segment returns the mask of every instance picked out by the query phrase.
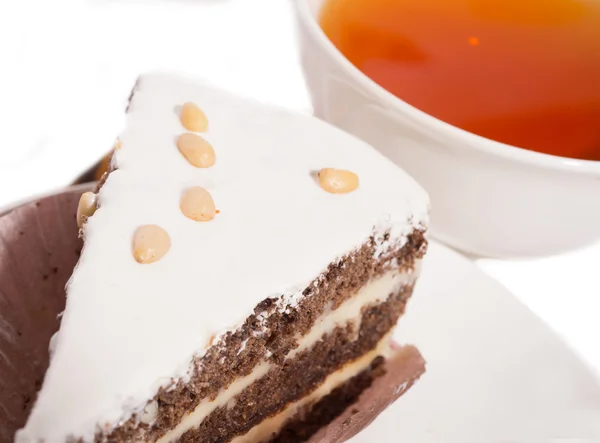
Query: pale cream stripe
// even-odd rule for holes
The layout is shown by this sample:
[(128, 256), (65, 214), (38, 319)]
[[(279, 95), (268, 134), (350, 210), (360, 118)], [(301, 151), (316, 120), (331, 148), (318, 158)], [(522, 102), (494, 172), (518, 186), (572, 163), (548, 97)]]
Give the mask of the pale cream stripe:
[(294, 417), (302, 408), (315, 402), (331, 393), (334, 389), (366, 369), (369, 365), (377, 356), (389, 354), (389, 347), (390, 335), (386, 335), (379, 343), (376, 349), (370, 352), (327, 377), (323, 383), (313, 392), (296, 402), (290, 405), (278, 415), (265, 420), (253, 428), (245, 435), (233, 439), (231, 443), (254, 443), (263, 441), (267, 441), (278, 433), (288, 421)]
[(360, 321), (362, 317), (361, 310), (365, 306), (379, 303), (386, 300), (390, 294), (401, 287), (414, 283), (420, 272), (420, 261), (416, 261), (413, 271), (402, 273), (396, 273), (391, 271), (363, 286), (357, 293), (357, 294), (346, 301), (335, 310), (326, 312), (316, 319), (315, 323), (309, 332), (298, 341), (299, 345), (287, 355), (287, 359), (293, 358), (298, 353), (310, 348), (326, 334), (332, 332), (337, 327), (341, 325), (345, 325), (352, 320), (356, 320), (355, 329), (357, 332), (360, 327)]
[(268, 373), (273, 366), (271, 363), (261, 363), (247, 376), (236, 380), (225, 390), (220, 393), (214, 401), (202, 400), (193, 412), (185, 416), (178, 426), (159, 439), (156, 443), (166, 443), (174, 441), (181, 437), (184, 433), (193, 428), (198, 426), (211, 412), (217, 408), (225, 405), (236, 396), (242, 392), (253, 383)]

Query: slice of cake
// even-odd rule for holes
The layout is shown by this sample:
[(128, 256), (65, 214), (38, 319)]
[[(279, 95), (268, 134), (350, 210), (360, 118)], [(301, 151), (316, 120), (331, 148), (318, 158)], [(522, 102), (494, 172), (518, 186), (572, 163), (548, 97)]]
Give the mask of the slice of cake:
[[(96, 194), (83, 194), (78, 214), (86, 247), (67, 287), (67, 303), (57, 336), (53, 339), (51, 364), (25, 428), (17, 433), (17, 442), (233, 442), (304, 441), (360, 394), (384, 368), (384, 359), (392, 354), (389, 337), (413, 290), (426, 247), (427, 195), (412, 179), (368, 145), (320, 121), (245, 100), (212, 88), (161, 73), (140, 78), (130, 99), (126, 128), (117, 141), (110, 171)], [(422, 372), (422, 365), (415, 370), (413, 380)]]

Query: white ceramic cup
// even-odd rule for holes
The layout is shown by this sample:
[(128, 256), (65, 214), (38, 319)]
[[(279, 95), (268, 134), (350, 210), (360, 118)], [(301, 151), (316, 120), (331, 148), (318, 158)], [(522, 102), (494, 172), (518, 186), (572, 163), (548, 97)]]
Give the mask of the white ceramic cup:
[(415, 108), (383, 89), (363, 74), (346, 59), (325, 36), (317, 22), (320, 8), (325, 0), (295, 0), (303, 67), (314, 108), (315, 115), (363, 139), (394, 161), (420, 182), (431, 196), (431, 231), (434, 236), (450, 245), (476, 255), (500, 257), (518, 257), (548, 255), (587, 245), (600, 239), (600, 162), (575, 160), (532, 152), (483, 138), (443, 122)]

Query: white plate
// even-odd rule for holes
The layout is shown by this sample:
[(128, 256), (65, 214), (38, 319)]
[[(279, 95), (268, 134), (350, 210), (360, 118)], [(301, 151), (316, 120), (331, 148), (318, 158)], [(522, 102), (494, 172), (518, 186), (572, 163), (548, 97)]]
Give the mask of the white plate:
[[(418, 383), (385, 412), (366, 430), (353, 439), (351, 443), (427, 443), (544, 442), (579, 443), (600, 441), (600, 379), (549, 328), (502, 286), (481, 271), (465, 258), (447, 248), (432, 242), (420, 282), (405, 317), (401, 319), (395, 338), (399, 343), (416, 343), (428, 363), (427, 372)], [(568, 297), (564, 305), (568, 310)]]

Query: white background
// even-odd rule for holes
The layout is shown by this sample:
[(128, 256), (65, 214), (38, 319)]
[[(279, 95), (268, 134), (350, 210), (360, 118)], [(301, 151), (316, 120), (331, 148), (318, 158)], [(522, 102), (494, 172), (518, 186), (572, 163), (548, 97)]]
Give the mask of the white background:
[[(163, 68), (193, 74), (242, 94), (304, 112), (311, 112), (299, 65), (290, 0), (148, 0), (144, 1), (90, 0), (0, 0), (0, 208), (15, 201), (64, 186), (105, 153), (120, 130), (126, 98), (138, 74), (152, 69)], [(478, 266), (499, 280), (564, 337), (587, 361), (600, 370), (600, 347), (591, 331), (600, 316), (600, 244), (558, 257), (516, 262), (477, 259)]]

